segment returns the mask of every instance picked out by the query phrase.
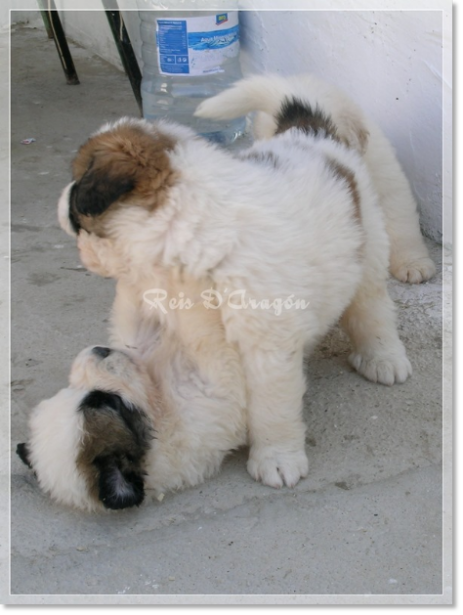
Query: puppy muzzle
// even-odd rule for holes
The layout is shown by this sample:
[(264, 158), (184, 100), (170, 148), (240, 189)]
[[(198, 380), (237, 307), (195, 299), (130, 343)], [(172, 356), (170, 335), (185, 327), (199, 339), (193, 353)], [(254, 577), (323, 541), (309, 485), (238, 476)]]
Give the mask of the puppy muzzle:
[(73, 181), (66, 186), (62, 192), (58, 202), (58, 220), (61, 227), (66, 233), (73, 237), (77, 235), (76, 231), (73, 227), (70, 217), (70, 202), (71, 192), (75, 182)]

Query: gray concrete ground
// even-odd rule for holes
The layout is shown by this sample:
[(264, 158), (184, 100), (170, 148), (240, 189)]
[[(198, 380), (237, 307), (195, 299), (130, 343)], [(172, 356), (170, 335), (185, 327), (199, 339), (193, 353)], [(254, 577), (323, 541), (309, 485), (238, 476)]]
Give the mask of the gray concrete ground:
[[(410, 287), (391, 280), (391, 292), (397, 304), (400, 331), (414, 368), (413, 377), (403, 385), (390, 388), (366, 382), (347, 366), (347, 342), (337, 329), (324, 341), (306, 364), (310, 385), (305, 407), (311, 472), (295, 489), (273, 490), (252, 481), (245, 470), (245, 451), (228, 458), (220, 474), (202, 486), (166, 496), (162, 503), (150, 498), (137, 510), (90, 515), (60, 507), (39, 491), (34, 477), (13, 453), (17, 443), (25, 439), (30, 408), (65, 385), (72, 360), (85, 345), (104, 342), (114, 285), (82, 269), (74, 242), (57, 225), (56, 200), (70, 177), (70, 163), (77, 148), (102, 122), (138, 111), (126, 76), (78, 46), (70, 46), (82, 85), (66, 86), (55, 48), (42, 28), (14, 27), (11, 40), (11, 223), (12, 294), (11, 543), (11, 593), (4, 602), (47, 604), (90, 602), (94, 604), (207, 603), (233, 602), (264, 603), (450, 604), (451, 600), (449, 557), (443, 569), (443, 539), (449, 533), (442, 516), (443, 481), (442, 336), (442, 278), (440, 273), (428, 284)], [(433, 256), (441, 269), (441, 247), (430, 244)], [(29, 137), (36, 140), (28, 146), (20, 143)]]

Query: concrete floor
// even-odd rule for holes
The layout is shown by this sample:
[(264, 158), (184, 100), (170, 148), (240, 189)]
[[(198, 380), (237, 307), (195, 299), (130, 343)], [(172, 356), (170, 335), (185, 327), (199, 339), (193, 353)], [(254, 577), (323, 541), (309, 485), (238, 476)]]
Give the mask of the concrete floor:
[[(439, 273), (429, 284), (411, 287), (391, 280), (391, 292), (397, 304), (400, 331), (415, 372), (406, 384), (389, 388), (364, 381), (347, 365), (348, 344), (337, 329), (324, 341), (307, 363), (310, 386), (306, 406), (310, 475), (295, 488), (276, 491), (253, 482), (246, 472), (244, 451), (229, 458), (220, 475), (200, 487), (166, 496), (162, 503), (148, 500), (140, 509), (91, 516), (57, 505), (40, 492), (33, 475), (14, 454), (15, 445), (27, 437), (27, 419), (32, 406), (64, 386), (73, 357), (86, 345), (105, 342), (105, 330), (113, 293), (113, 283), (86, 272), (80, 265), (74, 241), (59, 229), (56, 217), (56, 200), (70, 177), (70, 163), (78, 146), (103, 122), (138, 111), (126, 76), (74, 44), (71, 48), (81, 85), (66, 86), (53, 42), (47, 39), (44, 29), (16, 25), (11, 36), (11, 259), (12, 263), (11, 332), (11, 576), (3, 602), (21, 604), (273, 603), (278, 604), (451, 604), (450, 550), (443, 555), (443, 544), (448, 544), (450, 514), (443, 518), (443, 486), (451, 484), (448, 472), (443, 476), (443, 438), (451, 439), (443, 428), (442, 330), (448, 341), (450, 322), (442, 329), (442, 277)], [(451, 256), (444, 255), (445, 284), (450, 285)], [(441, 269), (441, 247), (430, 244), (432, 254)], [(28, 146), (20, 143), (29, 137), (36, 140)]]

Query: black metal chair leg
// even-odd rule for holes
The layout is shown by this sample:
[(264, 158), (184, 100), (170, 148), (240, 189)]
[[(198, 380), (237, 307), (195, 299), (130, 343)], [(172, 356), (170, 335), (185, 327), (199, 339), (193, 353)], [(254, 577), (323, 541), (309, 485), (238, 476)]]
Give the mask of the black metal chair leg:
[(55, 9), (51, 10), (40, 10), (49, 37), (51, 33), (55, 43), (64, 73), (66, 78), (67, 84), (72, 85), (76, 85), (80, 83), (77, 75), (61, 22), (58, 11)]
[(48, 13), (48, 12), (44, 10), (40, 10), (41, 14), (47, 33), (49, 39), (53, 39), (54, 37), (52, 28)]
[(141, 84), (142, 76), (128, 33), (121, 15), (120, 11), (112, 10), (105, 11), (122, 64), (130, 82), (133, 92), (141, 113), (142, 114)]

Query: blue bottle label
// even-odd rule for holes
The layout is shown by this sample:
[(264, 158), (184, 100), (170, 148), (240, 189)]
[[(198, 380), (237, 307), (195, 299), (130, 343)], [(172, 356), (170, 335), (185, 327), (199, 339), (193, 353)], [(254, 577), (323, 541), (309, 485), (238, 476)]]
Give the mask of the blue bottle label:
[(156, 19), (156, 40), (160, 73), (168, 75), (176, 75), (195, 76), (223, 72), (222, 66), (225, 59), (236, 57), (239, 52), (239, 35), (238, 12), (234, 11), (206, 17), (196, 17), (184, 19)]

